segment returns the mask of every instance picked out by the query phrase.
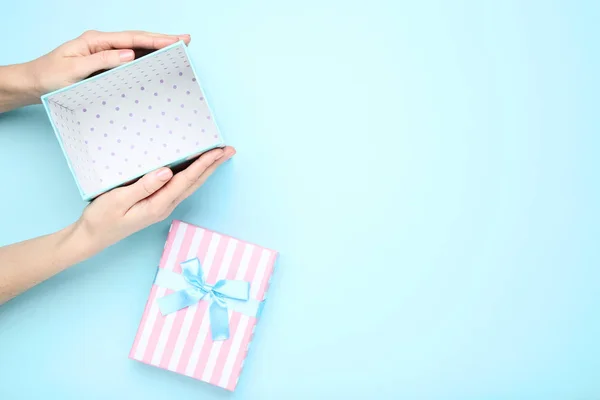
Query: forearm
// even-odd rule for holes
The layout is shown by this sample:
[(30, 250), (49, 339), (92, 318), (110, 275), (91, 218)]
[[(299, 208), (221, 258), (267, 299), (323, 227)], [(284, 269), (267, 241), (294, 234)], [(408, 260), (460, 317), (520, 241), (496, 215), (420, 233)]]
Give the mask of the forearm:
[(28, 289), (75, 264), (81, 262), (95, 253), (94, 249), (90, 248), (89, 243), (79, 224), (76, 223), (58, 232), (26, 241), (0, 248), (0, 305)]
[(31, 63), (26, 63), (7, 66), (0, 66), (0, 113), (24, 106), (37, 103), (39, 102), (39, 97), (35, 89), (35, 75)]

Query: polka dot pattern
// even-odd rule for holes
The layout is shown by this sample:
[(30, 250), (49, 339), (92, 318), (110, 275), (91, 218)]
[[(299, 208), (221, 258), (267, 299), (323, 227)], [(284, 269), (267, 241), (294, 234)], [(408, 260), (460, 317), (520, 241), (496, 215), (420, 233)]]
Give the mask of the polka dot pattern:
[(83, 191), (88, 194), (102, 192), (157, 168), (179, 161), (188, 156), (222, 144), (219, 133), (192, 68), (188, 68), (189, 60), (182, 45), (178, 45), (166, 50), (151, 54), (121, 69), (90, 79), (52, 96), (48, 100), (50, 116), (61, 139), (66, 156)]

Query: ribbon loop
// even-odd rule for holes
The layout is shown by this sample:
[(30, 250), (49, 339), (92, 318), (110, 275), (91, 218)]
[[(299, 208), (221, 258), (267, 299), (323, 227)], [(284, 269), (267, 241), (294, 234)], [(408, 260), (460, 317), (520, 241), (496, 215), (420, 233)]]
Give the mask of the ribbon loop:
[(220, 280), (214, 285), (213, 290), (216, 293), (224, 296), (228, 298), (239, 300), (247, 300), (249, 297), (249, 286), (248, 282), (237, 280)]
[[(161, 314), (166, 315), (172, 313), (197, 303), (203, 299), (210, 301), (209, 313), (212, 339), (216, 341), (227, 340), (229, 336), (229, 309), (244, 309), (239, 304), (248, 302), (250, 285), (247, 281), (235, 280), (219, 280), (213, 287), (205, 282), (201, 265), (198, 257), (181, 263), (183, 277), (187, 286), (157, 300)], [(161, 279), (169, 281), (175, 280), (167, 277)]]

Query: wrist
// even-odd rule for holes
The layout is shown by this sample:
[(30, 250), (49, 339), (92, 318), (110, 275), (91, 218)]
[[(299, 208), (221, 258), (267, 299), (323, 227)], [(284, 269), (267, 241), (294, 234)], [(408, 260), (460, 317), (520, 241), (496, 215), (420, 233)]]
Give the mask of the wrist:
[(60, 231), (56, 233), (57, 237), (56, 244), (56, 256), (59, 258), (54, 262), (66, 268), (79, 263), (91, 257), (101, 250), (93, 245), (96, 243), (89, 235), (89, 233), (82, 224), (81, 221), (77, 221)]
[(41, 102), (41, 96), (47, 93), (43, 88), (40, 81), (40, 73), (38, 65), (38, 59), (22, 64), (23, 84), (21, 89), (27, 96), (30, 100), (32, 104), (36, 104)]
[(104, 247), (98, 237), (98, 233), (92, 228), (86, 219), (82, 216), (80, 219), (66, 229), (67, 233), (66, 240), (65, 238), (66, 247), (77, 249), (73, 254), (74, 258), (78, 259), (74, 262), (80, 262), (93, 256), (105, 248)]

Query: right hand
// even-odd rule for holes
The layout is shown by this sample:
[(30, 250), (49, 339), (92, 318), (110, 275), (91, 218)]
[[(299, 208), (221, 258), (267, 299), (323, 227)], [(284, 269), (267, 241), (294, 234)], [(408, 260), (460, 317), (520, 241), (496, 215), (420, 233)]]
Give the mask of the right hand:
[(84, 211), (83, 215), (75, 225), (81, 236), (89, 256), (148, 226), (166, 219), (177, 205), (197, 190), (220, 165), (232, 157), (236, 151), (230, 146), (223, 149), (214, 149), (202, 155), (193, 163), (189, 167), (175, 175), (169, 168), (161, 168), (148, 174), (129, 186), (114, 189), (102, 195), (93, 201)]

